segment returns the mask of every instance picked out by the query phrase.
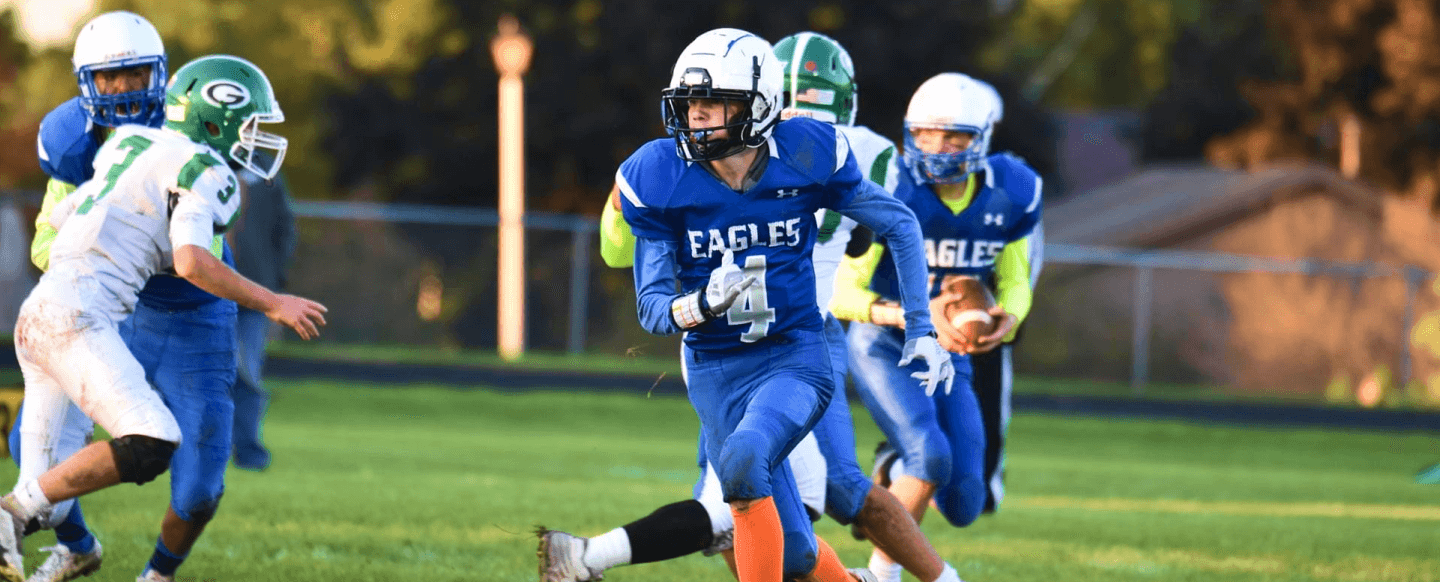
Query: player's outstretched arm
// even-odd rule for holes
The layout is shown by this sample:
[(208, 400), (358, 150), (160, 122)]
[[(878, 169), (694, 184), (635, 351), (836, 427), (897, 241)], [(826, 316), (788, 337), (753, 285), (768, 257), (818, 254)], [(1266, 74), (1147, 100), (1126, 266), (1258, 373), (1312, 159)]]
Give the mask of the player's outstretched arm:
[(319, 327), (326, 325), (324, 314), (328, 309), (320, 303), (298, 296), (275, 293), (239, 274), (214, 256), (207, 248), (191, 244), (185, 244), (174, 249), (175, 267), (177, 274), (204, 290), (217, 296), (235, 301), (242, 306), (266, 314), (271, 320), (292, 328), (303, 339), (313, 339), (319, 335)]
[(920, 227), (913, 213), (902, 203), (879, 186), (867, 181), (862, 181), (842, 212), (873, 230), (886, 241), (896, 265), (902, 305), (905, 312), (905, 331), (907, 339), (899, 365), (906, 366), (919, 357), (927, 364), (927, 371), (913, 373), (912, 377), (919, 378), (928, 396), (943, 385), (947, 395), (953, 387), (954, 369), (949, 353), (944, 350), (938, 341), (931, 321), (928, 283), (928, 267), (925, 257)]

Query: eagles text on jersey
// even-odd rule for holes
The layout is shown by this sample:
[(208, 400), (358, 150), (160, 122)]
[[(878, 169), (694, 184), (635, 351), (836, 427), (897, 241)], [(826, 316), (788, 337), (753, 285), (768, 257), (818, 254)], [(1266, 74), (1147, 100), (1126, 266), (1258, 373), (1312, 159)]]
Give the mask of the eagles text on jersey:
[[(1014, 156), (1002, 153), (988, 157), (988, 169), (981, 174), (982, 181), (968, 206), (957, 215), (948, 208), (928, 185), (916, 184), (907, 172), (901, 173), (895, 195), (915, 213), (923, 232), (927, 263), (930, 269), (930, 293), (932, 297), (939, 293), (939, 284), (946, 275), (973, 275), (993, 285), (995, 262), (1000, 252), (1007, 244), (1028, 236), (1039, 222), (1041, 181), (1034, 171)], [(894, 279), (893, 259), (887, 251), (875, 271), (871, 289), (885, 297), (897, 297), (898, 291)]]
[(693, 350), (727, 349), (793, 330), (819, 331), (823, 325), (816, 303), (815, 275), (811, 252), (817, 237), (816, 212), (822, 208), (843, 208), (863, 177), (849, 153), (849, 145), (832, 127), (809, 119), (793, 119), (778, 124), (768, 143), (768, 163), (756, 186), (743, 193), (733, 191), (696, 164), (688, 163), (676, 156), (673, 138), (662, 138), (644, 145), (621, 166), (616, 178), (622, 193), (624, 217), (638, 237), (672, 242), (678, 245), (676, 260), (680, 285), (685, 292), (703, 287), (728, 248), (747, 276), (756, 276), (756, 283), (720, 318), (690, 330), (685, 341)]

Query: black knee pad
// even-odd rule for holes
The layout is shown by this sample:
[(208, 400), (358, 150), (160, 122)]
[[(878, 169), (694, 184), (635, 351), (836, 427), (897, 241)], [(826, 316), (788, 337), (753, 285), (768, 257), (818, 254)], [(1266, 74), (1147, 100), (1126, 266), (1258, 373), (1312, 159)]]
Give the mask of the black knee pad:
[(171, 458), (177, 446), (175, 443), (141, 435), (127, 435), (108, 441), (122, 482), (144, 484), (154, 479), (168, 470)]

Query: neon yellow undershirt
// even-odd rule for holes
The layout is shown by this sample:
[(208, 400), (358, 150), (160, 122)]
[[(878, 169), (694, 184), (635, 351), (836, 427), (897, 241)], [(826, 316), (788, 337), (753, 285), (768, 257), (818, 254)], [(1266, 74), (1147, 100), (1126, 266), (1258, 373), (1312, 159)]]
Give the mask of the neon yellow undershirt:
[(49, 218), (55, 206), (69, 194), (78, 188), (74, 185), (52, 178), (48, 183), (42, 202), (42, 207), (35, 221), (36, 233), (31, 246), (31, 255), (32, 263), (42, 271), (48, 270), (49, 254), (57, 232), (50, 224)]
[[(879, 299), (879, 295), (870, 290), (870, 283), (883, 255), (884, 247), (876, 243), (861, 257), (844, 257), (836, 275), (837, 283), (830, 309), (838, 318), (870, 323), (870, 305)], [(997, 283), (997, 304), (1017, 319), (1016, 330), (1033, 305), (1033, 292), (1030, 286), (1030, 254), (1031, 236), (1026, 236), (1004, 246), (996, 261), (995, 268)], [(965, 210), (973, 199), (977, 188), (977, 175), (971, 174), (961, 198), (940, 200), (956, 215)], [(1014, 338), (1015, 329), (1003, 339), (1010, 342)]]
[(603, 260), (607, 266), (614, 268), (625, 268), (633, 266), (635, 242), (635, 238), (629, 225), (623, 218), (623, 214), (607, 199), (604, 205), (599, 227), (600, 235), (600, 252)]

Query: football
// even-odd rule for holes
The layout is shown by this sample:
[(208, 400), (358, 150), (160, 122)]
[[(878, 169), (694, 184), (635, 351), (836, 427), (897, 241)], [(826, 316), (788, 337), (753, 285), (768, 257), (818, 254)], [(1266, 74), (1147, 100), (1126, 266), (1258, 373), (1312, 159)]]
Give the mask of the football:
[(979, 338), (994, 332), (998, 323), (987, 311), (996, 305), (994, 297), (982, 280), (971, 276), (957, 275), (949, 275), (942, 281), (942, 292), (954, 294), (958, 297), (945, 306), (945, 315), (967, 340), (973, 342)]

